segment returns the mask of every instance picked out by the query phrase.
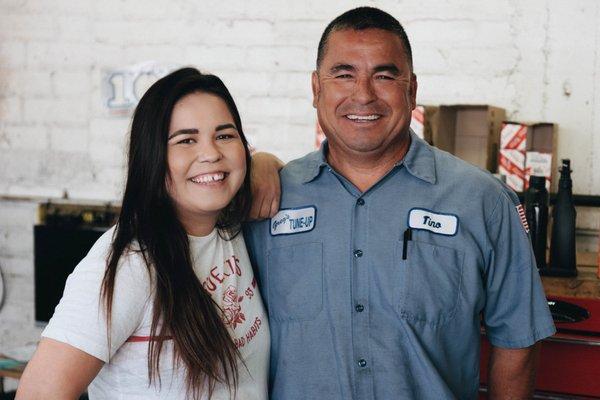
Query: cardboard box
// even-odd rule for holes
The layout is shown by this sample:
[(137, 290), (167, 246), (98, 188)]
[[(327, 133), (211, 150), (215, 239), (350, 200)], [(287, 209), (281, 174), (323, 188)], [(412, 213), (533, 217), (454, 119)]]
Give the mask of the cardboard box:
[(418, 136), (431, 144), (432, 142), (432, 133), (437, 127), (437, 114), (440, 107), (434, 106), (422, 105), (419, 105), (412, 111), (412, 115), (410, 127), (415, 133)]
[(468, 162), (494, 173), (497, 169), (500, 132), (502, 122), (505, 118), (505, 109), (487, 105), (441, 105), (437, 113), (436, 124), (432, 130), (432, 144), (441, 149), (449, 152)]
[[(499, 166), (499, 173), (507, 176), (507, 184), (515, 191), (525, 191), (528, 187), (530, 175), (546, 176), (546, 186), (549, 191), (555, 172), (556, 159), (555, 155), (556, 131), (555, 124), (542, 122), (528, 123), (524, 122), (504, 121), (500, 137)], [(522, 153), (522, 158), (509, 153), (517, 151)]]

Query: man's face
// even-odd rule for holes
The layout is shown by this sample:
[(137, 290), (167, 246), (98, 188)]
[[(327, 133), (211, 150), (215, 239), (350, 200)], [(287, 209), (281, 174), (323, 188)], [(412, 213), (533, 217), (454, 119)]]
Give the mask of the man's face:
[(313, 104), (317, 109), (319, 122), (328, 140), (330, 149), (347, 154), (380, 154), (397, 151), (398, 147), (406, 140), (411, 117), (411, 111), (415, 108), (417, 87), (416, 76), (411, 72), (409, 63), (400, 38), (391, 32), (379, 29), (353, 30), (349, 29), (334, 32), (330, 34), (323, 59), (319, 68), (312, 76)]

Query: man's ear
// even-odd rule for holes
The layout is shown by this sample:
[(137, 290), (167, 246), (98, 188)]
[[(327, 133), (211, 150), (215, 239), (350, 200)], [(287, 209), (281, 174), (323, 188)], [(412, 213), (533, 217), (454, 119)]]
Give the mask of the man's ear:
[(411, 103), (411, 109), (415, 109), (416, 107), (416, 99), (418, 86), (417, 77), (414, 73), (411, 73), (410, 93)]
[(312, 74), (311, 78), (313, 97), (313, 107), (316, 108), (317, 106), (318, 99), (320, 92), (320, 85), (318, 73), (317, 71), (313, 71)]

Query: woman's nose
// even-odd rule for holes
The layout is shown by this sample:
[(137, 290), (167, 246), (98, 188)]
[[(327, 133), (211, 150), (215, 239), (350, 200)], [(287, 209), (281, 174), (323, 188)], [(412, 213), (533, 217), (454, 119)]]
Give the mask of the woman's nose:
[(206, 140), (198, 142), (198, 147), (197, 160), (201, 162), (214, 162), (218, 161), (222, 158), (222, 154), (220, 150), (216, 144), (213, 140)]

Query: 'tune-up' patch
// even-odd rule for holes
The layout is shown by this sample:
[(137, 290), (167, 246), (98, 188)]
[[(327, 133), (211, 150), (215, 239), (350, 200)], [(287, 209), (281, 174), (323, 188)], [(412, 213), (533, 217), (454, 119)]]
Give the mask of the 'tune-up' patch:
[(307, 232), (311, 231), (315, 227), (316, 221), (316, 207), (312, 206), (306, 206), (297, 208), (281, 209), (270, 221), (270, 232), (272, 236), (293, 234)]

